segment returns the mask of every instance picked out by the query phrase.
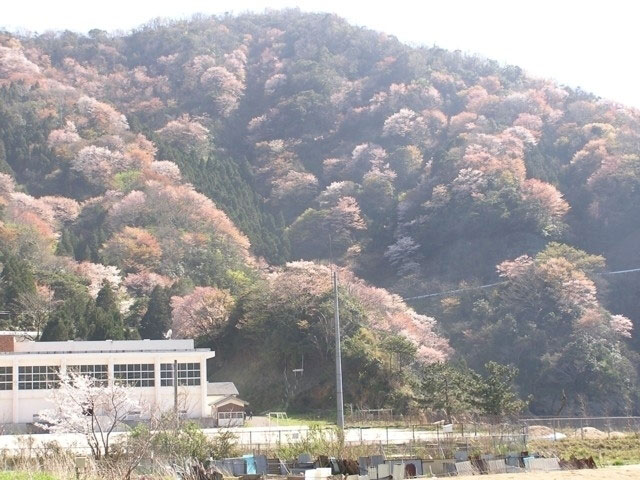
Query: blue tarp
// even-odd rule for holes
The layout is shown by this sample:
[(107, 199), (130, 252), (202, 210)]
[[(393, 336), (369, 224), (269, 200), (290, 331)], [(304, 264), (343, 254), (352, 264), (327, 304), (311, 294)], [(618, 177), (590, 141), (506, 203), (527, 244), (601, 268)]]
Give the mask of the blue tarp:
[(256, 462), (254, 457), (251, 453), (247, 455), (243, 455), (244, 460), (246, 464), (246, 474), (256, 474), (257, 472), (256, 466)]

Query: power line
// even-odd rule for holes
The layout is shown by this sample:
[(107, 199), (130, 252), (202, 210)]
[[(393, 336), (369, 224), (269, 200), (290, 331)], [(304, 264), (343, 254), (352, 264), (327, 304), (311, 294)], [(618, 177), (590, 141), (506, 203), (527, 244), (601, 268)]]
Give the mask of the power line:
[(628, 273), (635, 272), (640, 272), (640, 268), (635, 268), (631, 269), (623, 270), (607, 272), (596, 273), (596, 275), (611, 275)]
[[(457, 289), (440, 292), (431, 293), (417, 296), (403, 298), (405, 301), (421, 299), (458, 293), (469, 291), (491, 288), (508, 283), (508, 281), (503, 281), (477, 286)], [(632, 269), (620, 270), (616, 271), (604, 272), (595, 273), (595, 275), (613, 275), (631, 273), (636, 272), (640, 272), (640, 268), (634, 268)]]
[(411, 297), (407, 297), (403, 300), (412, 300), (425, 298), (439, 296), (448, 294), (457, 293), (473, 290), (483, 289), (492, 287), (508, 283), (507, 281), (498, 282), (474, 287), (470, 287), (452, 290), (441, 292), (427, 294)]

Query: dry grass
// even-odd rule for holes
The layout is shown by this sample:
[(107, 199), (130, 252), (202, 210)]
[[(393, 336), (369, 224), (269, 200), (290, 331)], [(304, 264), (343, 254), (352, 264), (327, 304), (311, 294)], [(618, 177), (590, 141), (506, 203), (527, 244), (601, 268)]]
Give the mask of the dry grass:
[(623, 436), (612, 436), (612, 438), (588, 438), (582, 439), (578, 436), (577, 438), (568, 438), (556, 441), (548, 440), (532, 440), (529, 444), (529, 451), (542, 453), (548, 456), (554, 455), (560, 458), (567, 459), (573, 456), (579, 458), (592, 456), (599, 465), (619, 465), (640, 463), (640, 437), (637, 433)]
[(554, 472), (525, 473), (511, 474), (499, 474), (482, 476), (482, 480), (605, 480), (621, 480), (636, 479), (640, 478), (640, 465), (628, 465), (592, 470), (574, 470)]

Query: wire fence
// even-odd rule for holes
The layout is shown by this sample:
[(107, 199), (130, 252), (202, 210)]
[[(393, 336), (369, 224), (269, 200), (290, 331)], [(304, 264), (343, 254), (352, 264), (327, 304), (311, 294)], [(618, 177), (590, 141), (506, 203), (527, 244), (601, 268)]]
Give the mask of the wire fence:
[[(319, 443), (327, 444), (336, 443), (352, 447), (367, 447), (369, 452), (393, 455), (429, 456), (444, 458), (458, 450), (493, 452), (525, 451), (532, 440), (560, 441), (566, 438), (581, 439), (603, 439), (632, 434), (640, 434), (640, 417), (540, 417), (519, 419), (504, 423), (489, 423), (480, 421), (445, 424), (440, 423), (405, 426), (390, 425), (382, 426), (348, 426), (342, 433), (334, 426), (312, 427), (307, 426), (213, 428), (204, 428), (203, 432), (212, 439), (227, 433), (233, 434), (233, 441), (239, 448), (248, 452), (267, 453), (276, 451), (285, 446), (312, 446)], [(79, 451), (86, 447), (80, 435), (64, 434), (12, 435), (6, 432), (0, 438), (0, 452), (28, 452), (35, 454), (46, 452), (54, 442), (64, 448), (68, 446)]]
[(525, 427), (530, 436), (556, 440), (567, 438), (591, 439), (596, 438), (609, 438), (631, 433), (640, 434), (640, 417), (634, 416), (619, 416), (617, 417), (546, 417), (522, 419), (520, 421)]

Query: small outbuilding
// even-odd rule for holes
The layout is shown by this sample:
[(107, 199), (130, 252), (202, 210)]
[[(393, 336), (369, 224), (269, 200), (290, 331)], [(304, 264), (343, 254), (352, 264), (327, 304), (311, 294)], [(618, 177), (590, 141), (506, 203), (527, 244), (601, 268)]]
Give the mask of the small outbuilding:
[(239, 398), (239, 393), (233, 382), (209, 382), (207, 385), (207, 404), (210, 410), (211, 417), (215, 418), (217, 427), (230, 427), (243, 426), (245, 422), (245, 409), (249, 403)]

